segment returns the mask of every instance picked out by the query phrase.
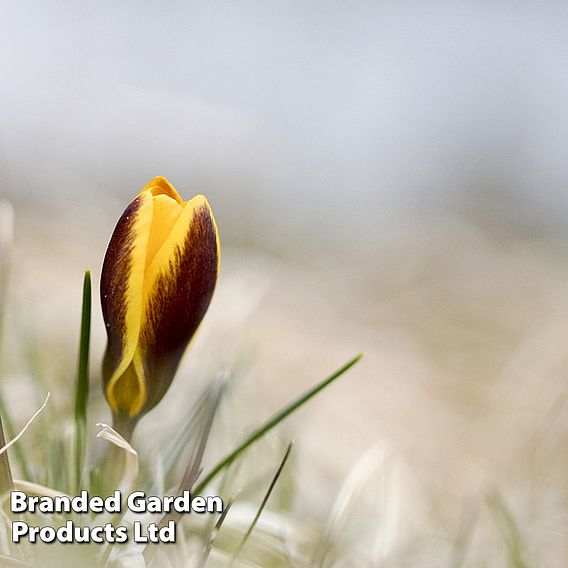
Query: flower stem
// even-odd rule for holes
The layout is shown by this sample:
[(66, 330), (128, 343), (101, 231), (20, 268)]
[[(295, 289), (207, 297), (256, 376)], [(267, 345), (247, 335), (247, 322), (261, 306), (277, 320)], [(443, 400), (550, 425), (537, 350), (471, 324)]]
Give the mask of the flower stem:
[[(113, 491), (119, 487), (124, 472), (125, 462), (124, 449), (110, 443), (107, 449), (103, 456), (102, 463), (102, 487), (104, 495), (110, 495)], [(113, 414), (112, 428), (118, 432), (127, 442), (131, 442), (132, 436), (139, 418), (131, 418), (127, 416)]]

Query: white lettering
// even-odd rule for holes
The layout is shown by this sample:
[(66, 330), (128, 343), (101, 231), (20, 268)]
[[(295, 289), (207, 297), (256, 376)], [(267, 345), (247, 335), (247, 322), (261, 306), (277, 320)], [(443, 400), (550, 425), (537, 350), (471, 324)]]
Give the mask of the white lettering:
[(29, 527), (25, 522), (21, 521), (13, 521), (12, 524), (12, 541), (17, 544), (20, 540), (20, 537), (28, 533)]
[(10, 509), (13, 513), (17, 513), (26, 511), (27, 507), (27, 496), (24, 492), (20, 491), (12, 491), (10, 495)]

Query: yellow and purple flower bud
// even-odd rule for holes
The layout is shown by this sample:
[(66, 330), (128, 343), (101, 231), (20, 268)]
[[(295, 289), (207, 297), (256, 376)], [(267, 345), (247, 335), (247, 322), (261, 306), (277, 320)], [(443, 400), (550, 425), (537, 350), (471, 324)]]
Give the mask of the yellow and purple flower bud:
[(109, 341), (103, 363), (104, 394), (117, 420), (135, 420), (158, 404), (169, 388), (182, 356), (207, 311), (215, 286), (219, 269), (220, 249), (216, 224), (207, 199), (200, 194), (185, 202), (164, 177), (155, 177), (129, 205), (118, 222), (107, 249), (101, 276), (101, 303)]

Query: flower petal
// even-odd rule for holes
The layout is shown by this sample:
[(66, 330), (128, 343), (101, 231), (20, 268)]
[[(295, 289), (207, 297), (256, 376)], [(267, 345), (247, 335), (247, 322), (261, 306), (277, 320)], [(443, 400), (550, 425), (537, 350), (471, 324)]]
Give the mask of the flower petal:
[(144, 308), (137, 353), (143, 362), (144, 372), (151, 382), (144, 411), (149, 410), (159, 402), (169, 387), (186, 347), (194, 335), (208, 308), (216, 283), (220, 259), (218, 233), (214, 218), (206, 198), (199, 195), (187, 202), (168, 236), (147, 267), (144, 282)]
[[(131, 414), (142, 405), (146, 397), (144, 379), (138, 374), (125, 373), (133, 363), (141, 327), (144, 274), (153, 208), (153, 197), (149, 191), (139, 194), (127, 208), (118, 222), (108, 247), (103, 266), (101, 278), (101, 300), (104, 319), (108, 335), (108, 342), (103, 364), (103, 377), (105, 384), (105, 393), (110, 406), (115, 412)], [(120, 400), (115, 397), (115, 389), (118, 381), (123, 379), (127, 382), (127, 391), (132, 395), (128, 404), (122, 395)]]
[(169, 183), (167, 179), (161, 176), (157, 176), (146, 185), (140, 192), (140, 195), (146, 191), (150, 191), (154, 195), (165, 195), (170, 197), (182, 205), (183, 201), (182, 198), (172, 185)]

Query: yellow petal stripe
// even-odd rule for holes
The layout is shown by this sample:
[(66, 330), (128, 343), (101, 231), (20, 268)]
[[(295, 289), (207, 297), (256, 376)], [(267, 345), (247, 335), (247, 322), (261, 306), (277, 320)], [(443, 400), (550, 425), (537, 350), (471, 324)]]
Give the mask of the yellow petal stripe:
[[(153, 200), (152, 195), (149, 191), (139, 194), (140, 205), (137, 211), (132, 230), (135, 236), (130, 257), (130, 269), (127, 286), (127, 300), (125, 323), (125, 333), (123, 339), (123, 354), (120, 363), (107, 383), (107, 399), (110, 405), (115, 411), (127, 413), (131, 416), (135, 415), (141, 408), (146, 398), (146, 387), (141, 370), (140, 360), (134, 360), (142, 320), (142, 316), (144, 276), (150, 231), (153, 213)], [(126, 392), (130, 392), (132, 397), (127, 401), (123, 395), (120, 400), (116, 398), (115, 391), (118, 384), (123, 381)]]

